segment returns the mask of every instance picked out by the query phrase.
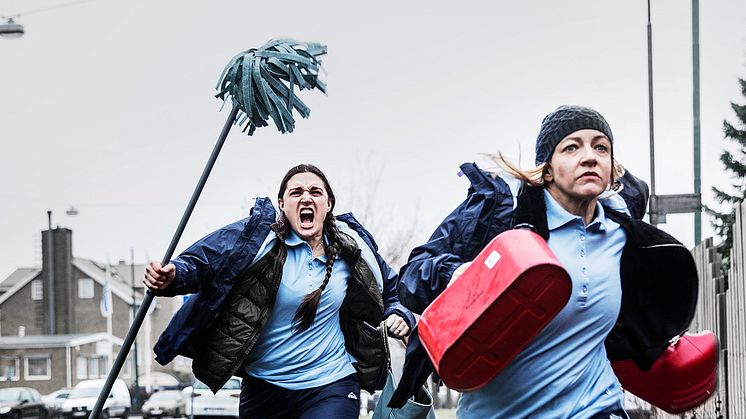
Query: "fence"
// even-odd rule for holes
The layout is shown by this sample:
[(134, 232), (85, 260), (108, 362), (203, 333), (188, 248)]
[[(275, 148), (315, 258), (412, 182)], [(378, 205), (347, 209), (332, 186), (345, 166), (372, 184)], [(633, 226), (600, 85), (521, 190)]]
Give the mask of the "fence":
[(722, 348), (721, 357), (721, 387), (723, 395), (723, 401), (728, 419), (746, 418), (746, 361), (745, 357), (746, 350), (746, 295), (746, 203), (741, 203), (736, 211), (736, 221), (733, 228), (733, 247), (731, 251), (730, 269), (727, 281), (723, 281), (722, 291), (718, 296), (721, 329), (718, 330)]
[[(721, 275), (721, 259), (711, 239), (705, 240), (692, 251), (700, 275), (699, 298), (697, 310), (689, 331), (712, 330), (717, 334), (720, 345), (720, 356), (717, 392), (706, 403), (694, 410), (679, 416), (686, 418), (720, 418), (735, 419), (746, 418), (746, 309), (746, 212), (746, 203), (742, 203), (736, 210), (736, 219), (733, 229), (733, 246), (731, 251), (730, 264), (727, 278)], [(666, 414), (658, 417), (672, 417)]]

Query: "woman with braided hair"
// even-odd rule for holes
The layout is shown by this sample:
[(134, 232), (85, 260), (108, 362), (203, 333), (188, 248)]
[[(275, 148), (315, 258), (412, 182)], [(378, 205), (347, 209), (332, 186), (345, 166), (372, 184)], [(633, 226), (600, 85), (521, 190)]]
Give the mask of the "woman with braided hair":
[(326, 177), (315, 165), (303, 164), (288, 170), (278, 191), (279, 217), (268, 198), (259, 198), (249, 217), (218, 230), (193, 245), (165, 267), (154, 261), (146, 268), (145, 284), (159, 296), (195, 293), (176, 314), (155, 347), (156, 360), (164, 365), (180, 354), (193, 359), (192, 368), (196, 377), (216, 392), (233, 375), (243, 376), (240, 404), (240, 418), (358, 418), (360, 387), (371, 392), (383, 387), (387, 369), (387, 360), (381, 335), (370, 332), (371, 326), (384, 322), (390, 334), (404, 337), (415, 323), (411, 313), (399, 304), (396, 292), (396, 275), (382, 259), (370, 234), (349, 213), (335, 217), (332, 213), (336, 199)]

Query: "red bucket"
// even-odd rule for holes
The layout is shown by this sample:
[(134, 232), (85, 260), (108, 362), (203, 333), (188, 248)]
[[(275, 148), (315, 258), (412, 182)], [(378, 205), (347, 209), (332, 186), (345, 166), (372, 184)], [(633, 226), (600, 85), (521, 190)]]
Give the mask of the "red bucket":
[(569, 300), (572, 286), (569, 276), (540, 236), (527, 230), (509, 230), (495, 237), (459, 278), (437, 297), (423, 313), (418, 326), (420, 337), (438, 373), (448, 387), (461, 391), (477, 390), (489, 382), (550, 322)]
[(669, 346), (658, 358), (649, 371), (640, 370), (632, 360), (612, 361), (611, 365), (623, 388), (655, 406), (674, 414), (685, 412), (703, 404), (715, 391), (717, 386), (718, 346), (717, 338), (710, 330), (693, 334), (684, 334), (676, 343)]

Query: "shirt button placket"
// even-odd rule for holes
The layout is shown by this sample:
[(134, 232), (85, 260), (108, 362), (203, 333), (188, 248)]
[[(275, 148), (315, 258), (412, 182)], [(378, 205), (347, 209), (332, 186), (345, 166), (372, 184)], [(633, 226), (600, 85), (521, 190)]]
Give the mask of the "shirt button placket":
[(585, 258), (586, 252), (586, 237), (585, 232), (581, 232), (579, 237), (580, 243), (580, 262), (582, 277), (582, 283), (580, 297), (581, 302), (584, 303), (588, 297), (588, 287), (587, 262)]

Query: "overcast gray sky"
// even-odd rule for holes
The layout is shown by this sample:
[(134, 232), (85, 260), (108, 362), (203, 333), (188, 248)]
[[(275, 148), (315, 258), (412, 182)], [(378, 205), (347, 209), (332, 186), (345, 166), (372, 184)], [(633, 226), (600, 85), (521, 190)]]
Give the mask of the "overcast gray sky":
[[(75, 256), (103, 260), (128, 259), (132, 247), (138, 262), (161, 258), (228, 113), (213, 96), (216, 80), (228, 60), (241, 50), (259, 46), (271, 38), (288, 37), (328, 44), (329, 54), (324, 58), (329, 95), (303, 91), (312, 116), (297, 123), (295, 133), (281, 136), (272, 125), (249, 137), (234, 128), (177, 250), (218, 227), (245, 215), (254, 196), (276, 196), (277, 183), (288, 168), (300, 162), (313, 162), (327, 172), (339, 198), (338, 211), (373, 207), (367, 216), (393, 231), (417, 222), (416, 241), (424, 241), (441, 219), (465, 197), (467, 180), (456, 175), (460, 162), (485, 162), (480, 153), (501, 151), (528, 167), (533, 161), (533, 143), (542, 117), (560, 104), (574, 103), (594, 106), (607, 117), (615, 136), (615, 155), (631, 172), (649, 181), (646, 30), (646, 2), (585, 0), (508, 2), (414, 1), (210, 2), (96, 0), (40, 13), (22, 13), (66, 3), (61, 0), (0, 0), (0, 15), (22, 14), (16, 20), (26, 27), (25, 37), (0, 43), (0, 278), (20, 267), (40, 264), (40, 231), (47, 226), (46, 210), (53, 210), (53, 224), (72, 228)], [(657, 191), (664, 194), (692, 192), (691, 1), (652, 0), (656, 129)], [(746, 0), (710, 0), (701, 2), (701, 35), (702, 183), (706, 202), (711, 202), (710, 186), (727, 182), (717, 158), (723, 146), (721, 120), (734, 118), (728, 102), (743, 102), (736, 79), (746, 77)], [(693, 216), (676, 215), (662, 227), (692, 246)], [(371, 191), (378, 187), (373, 204), (353, 200), (360, 192)], [(79, 216), (64, 215), (68, 206), (76, 206)], [(711, 235), (706, 219), (704, 237)]]

